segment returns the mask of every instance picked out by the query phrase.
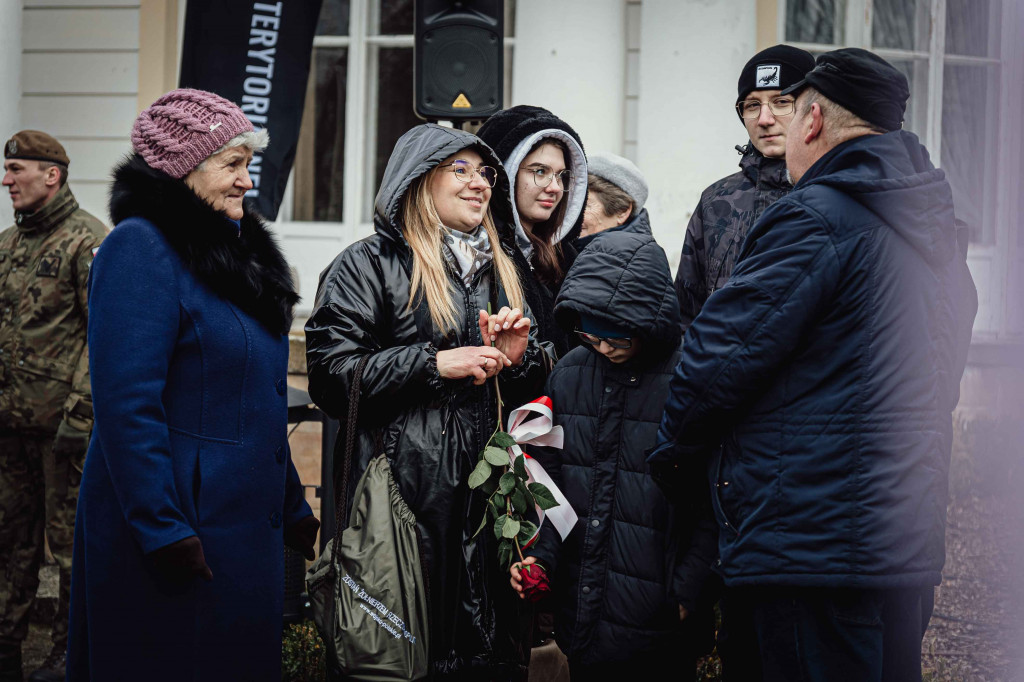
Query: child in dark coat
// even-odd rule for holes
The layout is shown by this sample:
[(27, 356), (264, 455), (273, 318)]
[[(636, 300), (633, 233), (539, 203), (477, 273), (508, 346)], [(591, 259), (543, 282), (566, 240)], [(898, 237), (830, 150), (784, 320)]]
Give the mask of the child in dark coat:
[[(583, 342), (557, 363), (547, 381), (546, 394), (553, 400), (555, 423), (564, 427), (564, 449), (534, 448), (529, 453), (550, 473), (580, 518), (564, 542), (548, 523), (522, 564), (541, 564), (552, 577), (556, 641), (568, 658), (573, 679), (604, 679), (619, 672), (633, 676), (673, 670), (674, 679), (693, 679), (697, 655), (710, 648), (713, 631), (710, 606), (702, 595), (716, 555), (716, 530), (711, 516), (708, 489), (702, 476), (693, 476), (683, 496), (670, 500), (651, 476), (644, 452), (653, 446), (669, 388), (669, 380), (680, 356), (679, 309), (665, 253), (650, 235), (620, 232), (600, 235), (581, 253), (567, 275), (554, 308), (557, 321)], [(512, 585), (525, 596), (519, 564), (512, 569)]]

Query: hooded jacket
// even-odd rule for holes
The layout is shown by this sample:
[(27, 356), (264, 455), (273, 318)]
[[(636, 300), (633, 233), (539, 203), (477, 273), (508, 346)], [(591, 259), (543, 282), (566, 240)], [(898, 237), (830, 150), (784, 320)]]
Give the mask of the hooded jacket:
[[(647, 655), (662, 657), (686, 647), (694, 651), (710, 641), (712, 626), (702, 592), (715, 556), (715, 530), (703, 477), (693, 478), (689, 497), (673, 505), (653, 479), (645, 460), (645, 451), (654, 445), (671, 375), (679, 357), (678, 306), (665, 253), (650, 235), (616, 232), (602, 235), (581, 252), (564, 281), (555, 310), (562, 327), (572, 330), (581, 314), (630, 331), (643, 344), (636, 357), (616, 365), (587, 345), (574, 348), (553, 368), (545, 391), (554, 403), (555, 422), (564, 429), (565, 441), (562, 451), (545, 448), (530, 452), (552, 475), (580, 518), (563, 544), (549, 523), (544, 525), (534, 556), (555, 575), (555, 633), (559, 646), (572, 659), (586, 665), (628, 660)], [(680, 625), (677, 605), (683, 604), (693, 616)]]
[[(501, 167), (493, 152), (472, 134), (427, 123), (410, 130), (396, 143), (375, 201), (375, 234), (347, 247), (321, 275), (315, 308), (306, 326), (309, 392), (316, 404), (333, 417), (344, 416), (351, 376), (361, 356), (370, 355), (361, 383), (358, 431), (347, 499), (350, 506), (356, 482), (375, 452), (375, 434), (379, 433), (399, 491), (416, 518), (428, 588), (431, 663), (437, 676), (477, 675), (481, 679), (508, 679), (524, 674), (525, 653), (515, 623), (518, 607), (506, 573), (498, 569), (496, 544), (490, 532), (471, 539), (484, 512), (484, 498), (467, 488), (467, 478), (494, 429), (497, 416), (493, 381), (475, 387), (470, 379), (448, 380), (438, 374), (436, 353), (457, 347), (482, 345), (476, 311), (508, 303), (503, 290), (494, 280), (493, 262), (481, 268), (469, 287), (449, 268), (448, 275), (460, 308), (457, 328), (445, 334), (434, 328), (424, 299), (410, 304), (410, 283), (413, 255), (405, 239), (400, 217), (402, 201), (414, 181), (457, 151), (472, 146), (489, 166)], [(534, 330), (520, 367), (504, 369), (499, 375), (506, 405), (516, 405), (536, 397), (545, 375)], [(501, 172), (491, 198), (492, 211), (508, 210), (508, 181)], [(514, 234), (506, 227), (493, 248), (514, 251)]]
[(791, 191), (792, 186), (787, 178), (785, 160), (765, 157), (750, 142), (745, 146), (736, 146), (742, 157), (739, 164), (741, 170), (718, 181), (705, 189), (687, 227), (682, 253), (675, 281), (676, 292), (680, 302), (681, 328), (684, 333), (711, 294), (725, 284), (731, 274), (747, 233), (768, 207)]
[(618, 233), (627, 233), (641, 235), (653, 236), (649, 219), (649, 215), (646, 209), (642, 209), (639, 213), (624, 224), (593, 234), (578, 237), (575, 242), (577, 252), (583, 251), (589, 244), (602, 235), (606, 235)]
[[(185, 185), (132, 155), (115, 169), (109, 210), (116, 227), (104, 240), (91, 267), (89, 299), (89, 346), (95, 425), (83, 472), (75, 527), (67, 672), (69, 680), (280, 680), (284, 531), (312, 513), (290, 456), (287, 434), (286, 381), (289, 325), (296, 295), (288, 266), (261, 219), (247, 208), (240, 222), (228, 220)], [(160, 577), (147, 554), (196, 535), (214, 578), (177, 584)]]
[[(514, 190), (520, 165), (535, 144), (543, 138), (555, 138), (566, 144), (569, 150), (570, 168), (573, 174), (573, 185), (562, 201), (567, 202), (563, 220), (553, 236), (553, 243), (561, 245), (561, 267), (563, 273), (567, 272), (576, 256), (576, 249), (571, 245), (580, 232), (587, 198), (587, 165), (582, 143), (577, 133), (564, 121), (549, 111), (540, 107), (521, 105), (500, 112), (490, 117), (478, 131), (479, 137), (490, 146), (502, 161), (511, 186)], [(555, 322), (553, 312), (560, 282), (544, 283), (535, 275), (531, 257), (532, 247), (521, 223), (513, 194), (510, 215), (495, 214), (496, 219), (508, 221), (514, 229), (519, 253), (516, 257), (517, 266), (524, 274), (522, 283), (527, 301), (534, 314), (540, 340), (556, 359), (566, 353), (575, 343)]]
[(711, 297), (685, 337), (683, 352), (651, 461), (678, 461), (705, 455), (724, 443), (715, 465), (713, 501), (720, 528), (720, 568), (728, 586), (760, 584), (885, 589), (939, 584), (943, 563), (948, 472), (952, 438), (952, 411), (956, 405), (978, 299), (957, 238), (950, 185), (912, 133), (898, 131), (856, 138), (831, 149), (810, 168), (790, 195), (772, 205), (751, 231), (729, 282)]

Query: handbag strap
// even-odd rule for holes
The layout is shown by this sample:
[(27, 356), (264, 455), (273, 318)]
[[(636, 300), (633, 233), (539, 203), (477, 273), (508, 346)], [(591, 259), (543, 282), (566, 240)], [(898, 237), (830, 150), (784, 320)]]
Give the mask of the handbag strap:
[(345, 430), (345, 438), (344, 451), (341, 467), (341, 484), (335, 495), (335, 507), (336, 511), (334, 544), (335, 552), (340, 545), (342, 533), (347, 524), (348, 513), (348, 489), (357, 429), (358, 411), (362, 376), (366, 365), (369, 359), (369, 355), (364, 355), (359, 360), (354, 371), (349, 391), (347, 416)]

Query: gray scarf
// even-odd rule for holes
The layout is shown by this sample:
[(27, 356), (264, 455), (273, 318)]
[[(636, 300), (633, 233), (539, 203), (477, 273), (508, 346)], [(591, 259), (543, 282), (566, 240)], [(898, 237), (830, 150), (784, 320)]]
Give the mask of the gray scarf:
[(482, 225), (469, 232), (463, 232), (446, 227), (442, 225), (445, 254), (447, 258), (467, 286), (470, 286), (477, 272), (493, 260), (493, 254), (488, 235)]

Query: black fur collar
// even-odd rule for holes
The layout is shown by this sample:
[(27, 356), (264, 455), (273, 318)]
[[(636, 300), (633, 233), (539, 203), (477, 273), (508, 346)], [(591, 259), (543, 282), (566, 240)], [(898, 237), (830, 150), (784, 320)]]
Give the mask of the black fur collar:
[(264, 221), (250, 206), (246, 205), (239, 235), (225, 216), (196, 195), (184, 182), (152, 168), (136, 154), (131, 154), (114, 169), (109, 208), (113, 225), (136, 215), (155, 224), (192, 272), (218, 295), (236, 305), (274, 333), (286, 334), (290, 328), (293, 308), (298, 299), (288, 265)]

